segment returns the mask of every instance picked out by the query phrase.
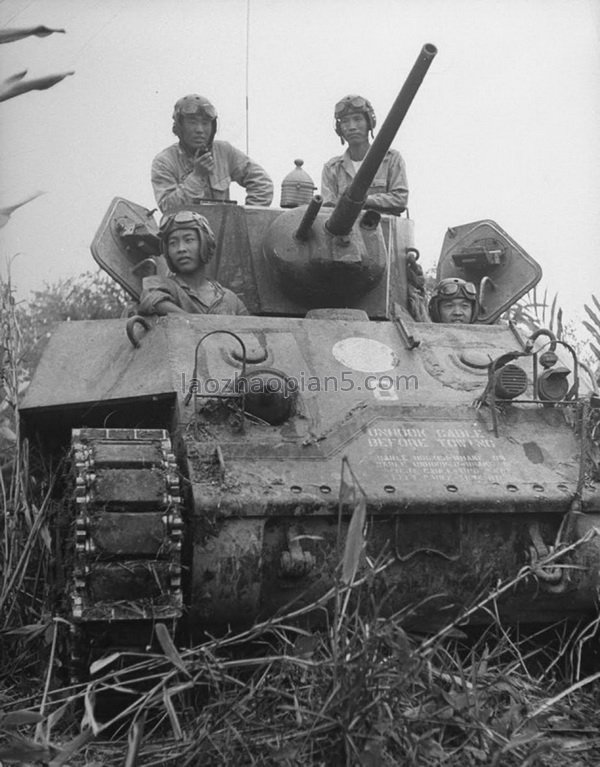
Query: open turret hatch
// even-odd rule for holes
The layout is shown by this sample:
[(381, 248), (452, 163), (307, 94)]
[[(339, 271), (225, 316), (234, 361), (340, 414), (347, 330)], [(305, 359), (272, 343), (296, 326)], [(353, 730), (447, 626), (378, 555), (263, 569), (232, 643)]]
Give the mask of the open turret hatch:
[(482, 220), (447, 229), (437, 269), (437, 280), (452, 277), (458, 277), (475, 284), (478, 290), (480, 309), (477, 323), (488, 324), (495, 322), (506, 310), (540, 281), (543, 272), (540, 265), (531, 257), (493, 220)]
[(165, 260), (160, 255), (159, 241), (157, 236), (158, 228), (152, 212), (141, 206), (116, 196), (111, 203), (90, 246), (93, 257), (100, 267), (121, 285), (132, 298), (138, 300), (141, 293), (143, 277), (155, 274), (164, 275), (169, 274)]
[[(93, 257), (100, 267), (121, 285), (132, 298), (138, 301), (141, 293), (143, 278), (152, 275), (167, 276), (169, 271), (166, 261), (161, 254), (158, 236), (158, 226), (152, 211), (120, 197), (114, 197), (90, 245)], [(259, 310), (256, 280), (253, 271), (244, 207), (226, 201), (187, 205), (182, 209), (195, 211), (206, 217), (216, 236), (217, 244), (215, 256), (207, 266), (207, 276), (218, 281), (238, 294), (253, 314)]]

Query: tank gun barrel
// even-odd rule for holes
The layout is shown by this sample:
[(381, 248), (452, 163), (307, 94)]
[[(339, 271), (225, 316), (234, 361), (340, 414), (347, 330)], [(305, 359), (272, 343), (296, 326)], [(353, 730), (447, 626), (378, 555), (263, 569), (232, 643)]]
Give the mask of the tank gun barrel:
[(348, 235), (362, 208), (369, 187), (404, 118), (421, 83), (433, 59), (437, 53), (437, 49), (434, 45), (427, 43), (422, 48), (404, 84), (362, 163), (352, 183), (338, 201), (335, 208), (326, 224), (327, 230), (334, 235)]
[(312, 225), (318, 214), (323, 202), (323, 199), (321, 195), (314, 195), (309, 203), (302, 219), (294, 236), (301, 241), (307, 241)]

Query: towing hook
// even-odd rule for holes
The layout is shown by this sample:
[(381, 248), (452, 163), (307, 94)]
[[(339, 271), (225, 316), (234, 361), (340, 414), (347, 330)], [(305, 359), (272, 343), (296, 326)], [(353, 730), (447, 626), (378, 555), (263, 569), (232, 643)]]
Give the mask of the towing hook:
[(566, 589), (568, 584), (565, 569), (559, 565), (544, 565), (542, 561), (555, 552), (554, 547), (546, 545), (543, 540), (538, 522), (532, 522), (529, 527), (529, 532), (531, 543), (529, 546), (529, 562), (531, 570), (540, 582), (544, 591), (551, 593), (563, 593)]
[(146, 318), (139, 315), (134, 315), (127, 320), (126, 328), (126, 332), (129, 339), (134, 348), (140, 348), (140, 341), (135, 337), (134, 329), (136, 324), (140, 324), (146, 331), (150, 330), (150, 325)]

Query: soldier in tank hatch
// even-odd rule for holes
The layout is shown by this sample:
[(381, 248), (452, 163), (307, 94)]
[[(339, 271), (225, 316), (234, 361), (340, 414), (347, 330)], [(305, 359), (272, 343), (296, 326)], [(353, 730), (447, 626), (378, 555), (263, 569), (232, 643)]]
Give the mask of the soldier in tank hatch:
[(179, 99), (174, 106), (172, 131), (178, 137), (179, 141), (160, 152), (152, 161), (151, 180), (158, 208), (164, 213), (207, 200), (229, 200), (229, 184), (234, 181), (246, 189), (246, 205), (269, 206), (273, 198), (273, 182), (264, 169), (245, 154), (225, 141), (215, 140), (217, 125), (217, 112), (209, 100), (197, 94), (190, 94)]
[(163, 217), (159, 230), (161, 250), (173, 274), (169, 277), (151, 276), (143, 278), (143, 290), (140, 298), (139, 313), (143, 315), (179, 313), (234, 315), (248, 315), (248, 310), (236, 294), (206, 276), (206, 267), (214, 254), (216, 245), (213, 232), (204, 216), (192, 211), (180, 211)]
[[(348, 148), (342, 155), (334, 157), (325, 164), (322, 171), (321, 190), (325, 205), (334, 205), (353, 180), (370, 147), (369, 134), (373, 137), (376, 119), (372, 105), (367, 99), (357, 95), (348, 95), (337, 103), (334, 110), (335, 130), (342, 143), (348, 142)], [(408, 202), (408, 188), (405, 164), (399, 152), (389, 148), (370, 186), (364, 207), (374, 209), (387, 214), (399, 215), (406, 209)]]
[(473, 283), (454, 277), (443, 279), (437, 284), (429, 301), (429, 313), (432, 321), (439, 323), (471, 324), (476, 321), (479, 311), (479, 306), (477, 296), (477, 289)]

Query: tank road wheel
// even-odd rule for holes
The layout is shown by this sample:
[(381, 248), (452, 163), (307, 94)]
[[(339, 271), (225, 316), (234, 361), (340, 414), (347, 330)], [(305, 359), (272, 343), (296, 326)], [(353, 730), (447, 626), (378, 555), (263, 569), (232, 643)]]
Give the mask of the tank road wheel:
[(160, 429), (115, 429), (83, 428), (72, 431), (71, 462), (74, 485), (73, 517), (64, 558), (69, 571), (67, 593), (72, 624), (73, 668), (76, 677), (86, 676), (91, 663), (103, 655), (118, 651), (143, 653), (152, 645), (155, 625), (159, 622), (165, 623), (172, 633), (182, 612), (181, 561), (182, 528), (180, 482), (168, 432)]

